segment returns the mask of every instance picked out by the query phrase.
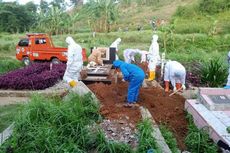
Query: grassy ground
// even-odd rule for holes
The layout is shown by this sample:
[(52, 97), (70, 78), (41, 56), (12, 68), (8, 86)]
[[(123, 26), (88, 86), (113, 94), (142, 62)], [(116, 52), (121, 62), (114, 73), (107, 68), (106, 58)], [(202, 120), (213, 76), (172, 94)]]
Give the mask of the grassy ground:
[[(167, 32), (170, 31), (166, 28), (161, 31), (156, 32), (159, 36), (160, 52), (166, 52), (166, 59), (177, 60), (182, 62), (201, 61), (207, 61), (211, 58), (214, 58), (221, 57), (224, 61), (230, 46), (230, 34), (220, 35), (215, 35), (211, 36), (207, 34), (193, 33), (195, 34), (176, 34), (171, 32)], [(121, 59), (123, 58), (122, 54), (124, 49), (129, 48), (138, 48), (144, 50), (148, 50), (151, 42), (153, 31), (149, 30), (143, 31), (118, 32), (104, 33), (96, 33), (96, 38), (93, 38), (91, 33), (70, 34), (81, 46), (86, 48), (89, 54), (90, 48), (91, 47), (95, 46), (100, 47), (108, 47), (116, 38), (121, 37), (122, 41), (119, 47), (119, 55)], [(0, 57), (15, 57), (15, 47), (20, 37), (25, 36), (25, 34), (11, 35), (4, 34), (0, 34)], [(55, 45), (58, 46), (66, 47), (65, 38), (69, 35), (57, 35), (52, 37)]]
[(18, 113), (21, 109), (21, 105), (19, 105), (13, 104), (15, 105), (0, 106), (0, 132), (1, 132), (6, 128), (14, 121), (14, 117), (17, 116)]

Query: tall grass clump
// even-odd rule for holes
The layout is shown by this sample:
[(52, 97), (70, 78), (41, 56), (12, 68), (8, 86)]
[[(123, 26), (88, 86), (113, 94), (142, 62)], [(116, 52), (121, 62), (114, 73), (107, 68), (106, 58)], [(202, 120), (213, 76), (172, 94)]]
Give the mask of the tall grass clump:
[(100, 119), (98, 104), (94, 103), (90, 95), (86, 95), (82, 97), (75, 95), (71, 95), (67, 100), (63, 102), (58, 98), (46, 98), (38, 95), (32, 97), (31, 101), (25, 107), (17, 118), (15, 122), (15, 126), (12, 138), (5, 144), (5, 148), (10, 147), (16, 152), (24, 152), (22, 153), (31, 152), (86, 152), (86, 148), (88, 150), (96, 146), (96, 136), (94, 136), (96, 131), (91, 125)]
[(202, 64), (200, 69), (201, 81), (204, 85), (205, 84), (210, 87), (223, 87), (223, 86), (225, 83), (227, 78), (228, 72), (227, 68), (219, 58), (216, 58)]
[(23, 67), (23, 66), (22, 62), (21, 62), (17, 60), (11, 59), (7, 58), (9, 59), (4, 58), (0, 58), (0, 75), (13, 70)]
[(132, 153), (133, 151), (129, 145), (113, 141), (108, 140), (97, 124), (97, 123), (101, 121), (101, 117), (99, 113), (99, 105), (94, 100), (90, 93), (82, 96), (72, 93), (63, 99), (56, 97), (46, 98), (40, 95), (34, 95), (28, 105), (25, 105), (15, 122), (14, 132), (10, 139), (0, 147), (0, 152), (4, 150), (12, 150), (18, 153), (43, 152), (51, 153), (62, 152), (69, 152), (84, 153), (89, 152), (112, 153)]
[(154, 130), (152, 126), (152, 124), (150, 120), (143, 120), (140, 124), (139, 122), (138, 128), (139, 134), (138, 132), (139, 139), (139, 143), (137, 151), (139, 153), (145, 153), (149, 150), (153, 150), (154, 152), (158, 153), (162, 152), (158, 146), (155, 139), (152, 134), (153, 130)]
[(187, 119), (189, 124), (188, 125), (188, 134), (185, 140), (185, 143), (188, 149), (188, 151), (195, 153), (217, 153), (218, 149), (217, 145), (210, 139), (208, 133), (207, 129), (204, 128), (200, 129), (197, 128), (193, 121), (193, 117), (189, 114), (188, 113), (186, 117)]
[(173, 134), (168, 128), (166, 125), (160, 125), (160, 130), (162, 134), (162, 135), (164, 138), (168, 146), (172, 152), (173, 153), (178, 153), (180, 152), (178, 147), (177, 144), (176, 138), (175, 138)]

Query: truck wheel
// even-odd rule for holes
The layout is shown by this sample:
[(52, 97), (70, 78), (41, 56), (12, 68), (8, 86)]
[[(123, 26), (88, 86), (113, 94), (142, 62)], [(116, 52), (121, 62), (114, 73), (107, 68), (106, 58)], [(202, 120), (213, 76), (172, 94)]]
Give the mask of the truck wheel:
[(24, 57), (22, 60), (23, 63), (27, 66), (31, 64), (31, 62), (29, 58), (28, 57)]
[(54, 58), (50, 61), (54, 64), (58, 64), (61, 63), (59, 59), (58, 58)]

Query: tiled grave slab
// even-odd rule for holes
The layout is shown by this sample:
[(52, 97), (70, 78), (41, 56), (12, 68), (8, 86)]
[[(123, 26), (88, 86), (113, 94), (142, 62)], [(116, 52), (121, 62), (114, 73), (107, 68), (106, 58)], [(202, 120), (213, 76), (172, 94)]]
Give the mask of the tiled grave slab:
[(204, 104), (209, 110), (216, 111), (225, 111), (230, 110), (230, 90), (228, 90), (221, 88), (200, 88), (199, 91), (199, 98), (200, 102)]
[(203, 104), (196, 100), (187, 100), (185, 104), (185, 109), (193, 116), (194, 120), (194, 122), (198, 128), (202, 128), (206, 127), (208, 130), (210, 136), (215, 142), (219, 142), (217, 141), (221, 140), (228, 145), (230, 145), (230, 135), (227, 131), (226, 128), (230, 125), (230, 121), (229, 117), (230, 113), (229, 111), (211, 111), (204, 106)]

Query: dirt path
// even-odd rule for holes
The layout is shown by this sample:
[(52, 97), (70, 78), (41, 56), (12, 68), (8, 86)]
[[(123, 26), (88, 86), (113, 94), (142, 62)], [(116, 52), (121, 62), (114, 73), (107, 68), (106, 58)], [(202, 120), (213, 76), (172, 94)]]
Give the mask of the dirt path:
[(27, 97), (0, 97), (0, 106), (10, 105), (11, 104), (16, 104), (25, 103), (30, 99)]
[[(179, 95), (175, 95), (171, 97), (163, 96), (163, 92), (161, 89), (152, 87), (153, 88), (142, 88), (140, 91), (139, 104), (148, 108), (154, 118), (158, 124), (166, 124), (171, 130), (174, 134), (177, 140), (180, 149), (185, 150), (184, 140), (187, 132), (187, 122), (185, 118), (184, 109), (184, 105), (185, 99)], [(114, 85), (116, 84), (107, 85), (100, 83), (88, 85), (88, 86), (95, 94), (102, 104), (101, 110), (101, 114), (110, 119), (118, 119), (123, 117), (128, 116), (132, 122), (137, 123), (140, 119), (140, 113), (138, 108), (125, 108), (121, 106), (125, 103), (126, 97), (128, 84), (123, 82), (118, 83), (120, 84)]]

